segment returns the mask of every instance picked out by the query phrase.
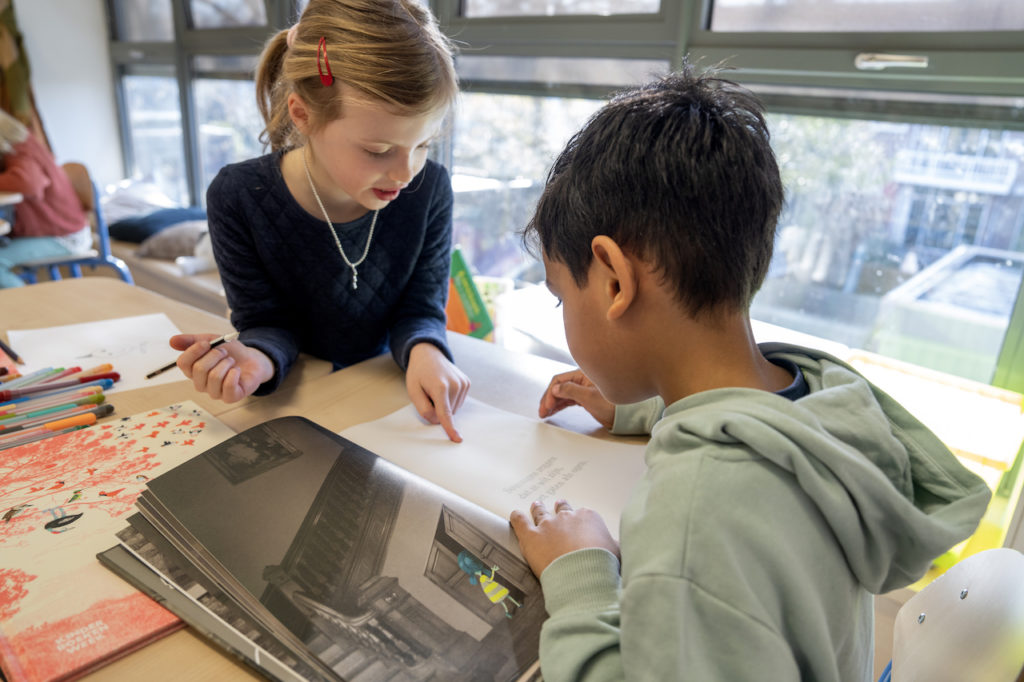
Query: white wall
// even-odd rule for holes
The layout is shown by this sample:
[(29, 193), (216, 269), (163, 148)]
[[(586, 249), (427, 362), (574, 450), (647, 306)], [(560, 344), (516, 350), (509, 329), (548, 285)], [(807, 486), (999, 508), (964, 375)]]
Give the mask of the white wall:
[(86, 163), (99, 186), (118, 181), (124, 175), (118, 128), (104, 6), (104, 0), (14, 0), (15, 13), (28, 55), (36, 104), (58, 162), (77, 161)]

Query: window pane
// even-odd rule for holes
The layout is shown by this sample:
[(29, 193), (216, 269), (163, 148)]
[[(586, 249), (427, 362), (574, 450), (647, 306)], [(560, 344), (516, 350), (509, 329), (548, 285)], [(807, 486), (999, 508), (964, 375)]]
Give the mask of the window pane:
[(532, 213), (550, 165), (569, 138), (602, 103), (598, 100), (536, 97), (512, 95), (463, 94), (455, 125), (453, 158), (454, 220), (455, 240), (477, 274), (543, 281), (543, 268), (523, 253), (516, 231), (526, 223)]
[(188, 204), (188, 195), (185, 171), (182, 128), (179, 95), (176, 78), (172, 76), (126, 75), (122, 79), (132, 149), (131, 172), (133, 179), (151, 182), (172, 199), (182, 204)]
[(800, 32), (813, 31), (846, 32), (890, 31), (991, 31), (1024, 30), (1024, 3), (1016, 0), (713, 0), (711, 30), (726, 32)]
[(263, 0), (190, 0), (190, 4), (194, 28), (218, 28), (248, 26), (263, 26), (267, 24), (267, 19)]
[[(296, 5), (297, 9), (297, 16), (301, 16), (301, 14), (305, 9), (309, 3), (309, 0), (298, 0)], [(425, 8), (429, 8), (429, 0), (415, 0), (415, 3)]]
[(786, 115), (772, 115), (773, 138), (787, 191), (787, 204), (780, 221), (772, 269), (752, 308), (753, 318), (962, 377), (989, 384), (1024, 271), (1024, 132)]
[(587, 58), (530, 57), (504, 56), (500, 57), (462, 56), (457, 59), (457, 69), (461, 80), (545, 83), (562, 83), (580, 85), (595, 85), (619, 87), (647, 81), (656, 76), (665, 74), (669, 69), (669, 62), (660, 60)]
[(142, 42), (149, 41), (173, 41), (174, 33), (171, 0), (114, 0), (114, 17), (117, 40)]
[(194, 72), (201, 75), (229, 73), (247, 77), (256, 72), (259, 60), (259, 55), (197, 55), (192, 60)]
[(660, 6), (660, 0), (463, 0), (464, 16), (470, 17), (520, 16), (587, 15), (639, 14), (658, 13)]
[(224, 165), (260, 155), (264, 149), (257, 139), (263, 128), (263, 122), (257, 109), (253, 82), (244, 80), (208, 79), (196, 79), (194, 86), (196, 118), (199, 134), (198, 145), (202, 188), (205, 188)]

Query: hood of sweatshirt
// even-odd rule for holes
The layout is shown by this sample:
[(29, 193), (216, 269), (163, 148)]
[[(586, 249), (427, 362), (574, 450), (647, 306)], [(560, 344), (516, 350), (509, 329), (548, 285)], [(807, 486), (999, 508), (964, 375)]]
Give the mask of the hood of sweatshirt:
[(984, 513), (991, 494), (983, 480), (966, 469), (926, 426), (846, 363), (820, 351), (783, 344), (761, 344), (761, 350), (767, 358), (786, 358), (801, 368), (811, 392), (794, 402), (765, 391), (727, 388), (702, 392), (672, 403), (652, 431), (652, 440), (671, 439), (673, 449), (707, 446), (709, 442), (732, 446), (740, 444), (791, 474), (819, 510), (840, 543), (851, 570), (868, 590), (878, 593), (906, 585), (921, 577), (934, 558), (971, 535)]

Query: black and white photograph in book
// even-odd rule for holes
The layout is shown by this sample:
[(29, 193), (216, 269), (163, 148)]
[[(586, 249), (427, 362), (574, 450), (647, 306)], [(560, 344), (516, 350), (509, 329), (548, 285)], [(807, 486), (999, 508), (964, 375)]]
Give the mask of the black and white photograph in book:
[[(516, 680), (534, 664), (545, 611), (539, 585), (522, 558), (507, 521), (409, 473), (366, 450), (300, 417), (285, 417), (247, 430), (151, 482), (140, 507), (145, 515), (162, 517), (185, 538), (185, 555), (210, 557), (228, 574), (227, 593), (233, 580), (245, 590), (235, 598), (256, 605), (287, 631), (323, 666), (342, 680)], [(238, 439), (261, 465), (237, 477)], [(261, 438), (275, 455), (263, 458)]]

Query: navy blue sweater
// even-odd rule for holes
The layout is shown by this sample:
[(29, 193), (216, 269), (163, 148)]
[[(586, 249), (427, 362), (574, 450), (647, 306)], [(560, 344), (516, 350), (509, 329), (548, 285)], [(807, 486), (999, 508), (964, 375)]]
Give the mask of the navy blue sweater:
[[(231, 311), (231, 321), (244, 343), (265, 352), (276, 365), (275, 376), (256, 391), (257, 396), (274, 391), (302, 351), (343, 367), (390, 350), (399, 367), (405, 370), (412, 346), (422, 341), (433, 343), (451, 359), (445, 336), (445, 312), (450, 264), (452, 212), (452, 192), (448, 173), (432, 160), (397, 198), (380, 211), (367, 259), (358, 266), (358, 289), (351, 289), (352, 272), (342, 259), (326, 222), (307, 213), (290, 194), (280, 170), (281, 151), (223, 167), (208, 188), (207, 199), (210, 238)], [(354, 221), (334, 226), (350, 262), (362, 256), (373, 212)]]

